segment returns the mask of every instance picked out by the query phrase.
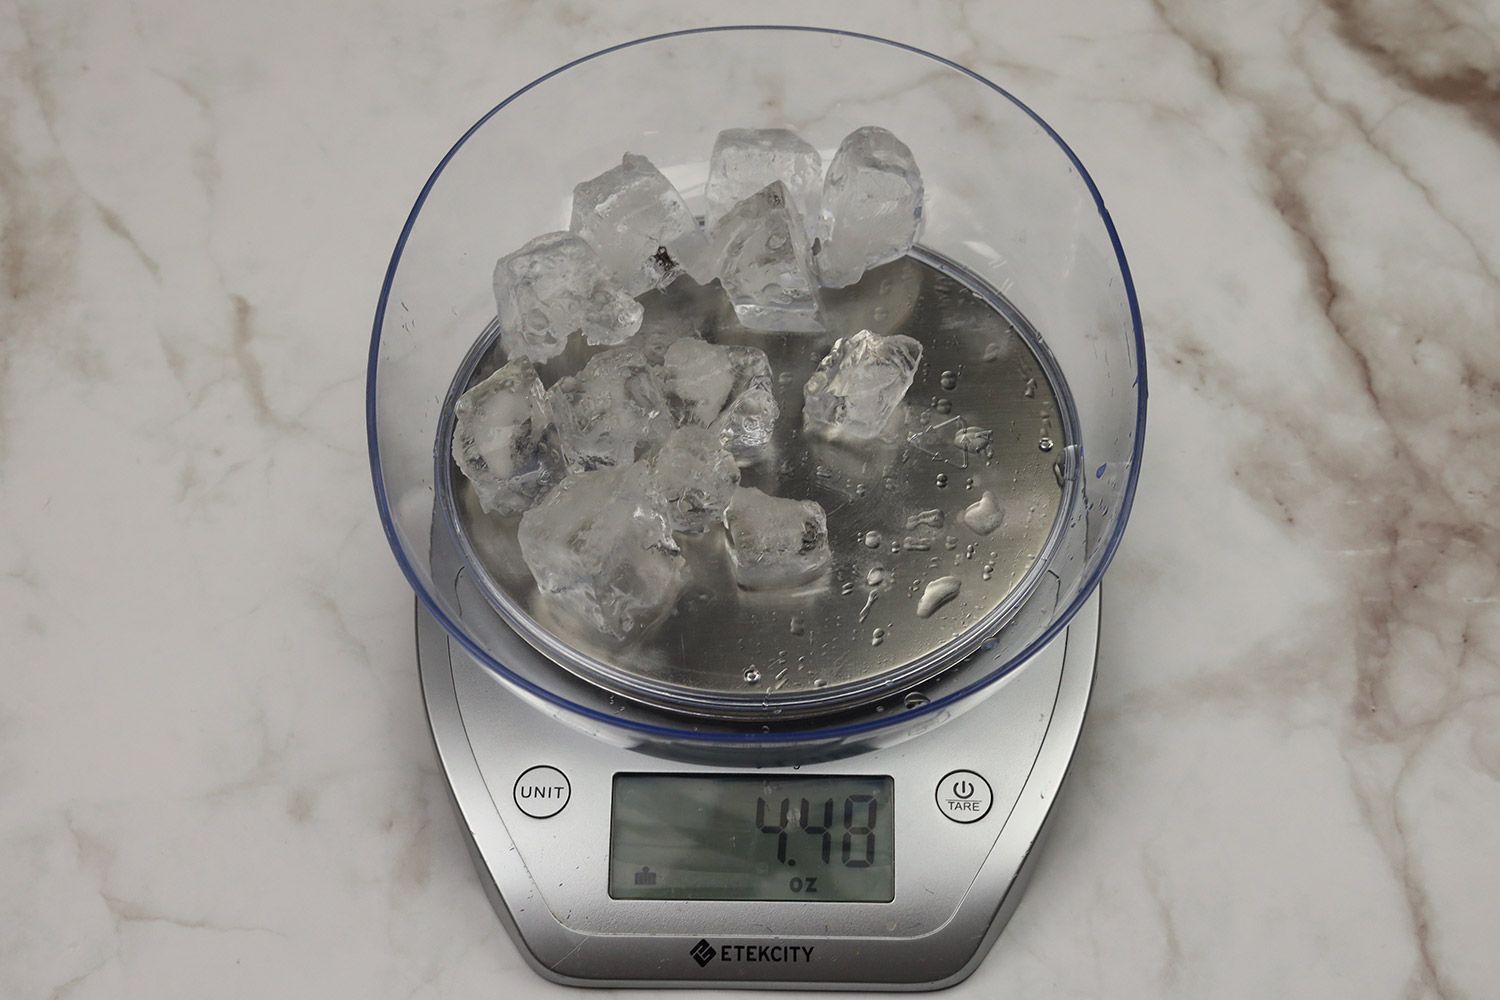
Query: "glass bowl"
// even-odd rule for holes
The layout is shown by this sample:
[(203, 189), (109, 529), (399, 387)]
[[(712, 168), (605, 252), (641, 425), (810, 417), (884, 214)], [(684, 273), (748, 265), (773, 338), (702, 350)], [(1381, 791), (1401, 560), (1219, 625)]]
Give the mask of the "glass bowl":
[[(645, 38), (579, 59), (527, 85), (481, 118), (444, 157), (419, 195), (394, 251), (377, 308), (368, 371), (367, 420), (377, 504), (396, 557), (424, 606), (463, 649), (538, 707), (608, 738), (711, 745), (829, 742), (884, 730), (911, 733), (974, 702), (1060, 631), (1097, 586), (1123, 532), (1138, 476), (1146, 398), (1142, 332), (1127, 263), (1101, 197), (1076, 156), (1050, 127), (1011, 94), (955, 63), (900, 43), (852, 33), (794, 27), (734, 27), (681, 32)], [(844, 134), (869, 123), (887, 128), (912, 147), (926, 190), (924, 230), (914, 254), (866, 277), (866, 295), (830, 295), (830, 335), (780, 352), (790, 366), (811, 363), (834, 337), (866, 325), (917, 334), (930, 349), (906, 405), (919, 413), (907, 444), (925, 453), (934, 413), (980, 413), (1015, 445), (989, 472), (951, 465), (936, 485), (973, 502), (987, 485), (1031, 498), (1030, 530), (992, 539), (936, 532), (937, 554), (918, 559), (953, 563), (973, 581), (963, 613), (887, 647), (880, 621), (849, 613), (836, 642), (777, 686), (772, 647), (791, 646), (799, 607), (834, 606), (840, 577), (858, 573), (859, 499), (881, 487), (880, 459), (818, 452), (780, 466), (805, 491), (837, 478), (852, 509), (830, 515), (837, 570), (824, 591), (760, 605), (737, 639), (719, 611), (663, 625), (664, 640), (637, 654), (588, 643), (539, 604), (511, 541), (474, 511), (449, 457), (452, 402), (497, 361), (491, 275), (496, 258), (541, 233), (567, 227), (573, 184), (600, 173), (627, 151), (650, 157), (701, 215), (708, 154), (721, 128), (791, 126), (829, 158)], [(783, 423), (797, 424), (802, 373), (778, 385)], [(723, 338), (740, 338), (717, 295), (703, 308)], [(935, 496), (930, 487), (904, 498), (913, 511)], [(664, 292), (681, 298), (695, 294), (685, 277)], [(912, 561), (912, 556), (897, 543), (889, 558)]]

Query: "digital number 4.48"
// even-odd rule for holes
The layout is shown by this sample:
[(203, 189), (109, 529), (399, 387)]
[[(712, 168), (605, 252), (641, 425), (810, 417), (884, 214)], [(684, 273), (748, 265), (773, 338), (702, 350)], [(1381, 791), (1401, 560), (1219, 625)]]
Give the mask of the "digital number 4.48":
[[(873, 865), (876, 852), (876, 827), (878, 804), (872, 794), (853, 794), (843, 800), (841, 829), (835, 831), (835, 801), (831, 797), (815, 807), (805, 798), (800, 800), (797, 815), (799, 832), (818, 839), (821, 860), (826, 864), (832, 861), (833, 838), (836, 831), (841, 834), (839, 852), (841, 865), (852, 868), (864, 868)], [(758, 796), (755, 821), (759, 832), (777, 837), (777, 861), (790, 865), (796, 864), (788, 855), (791, 813), (791, 799), (783, 798), (775, 808), (775, 822), (769, 821), (773, 806), (764, 798)]]

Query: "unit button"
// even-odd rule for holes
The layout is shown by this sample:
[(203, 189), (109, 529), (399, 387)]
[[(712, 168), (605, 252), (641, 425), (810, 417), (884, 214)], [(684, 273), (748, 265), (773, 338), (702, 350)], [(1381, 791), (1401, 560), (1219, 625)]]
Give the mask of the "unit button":
[(992, 792), (988, 782), (980, 775), (970, 770), (957, 770), (946, 775), (939, 781), (935, 794), (936, 802), (942, 814), (952, 821), (965, 824), (977, 822), (985, 817), (992, 806)]
[(519, 809), (529, 817), (543, 819), (557, 815), (565, 808), (571, 798), (571, 788), (567, 777), (559, 769), (549, 766), (534, 766), (523, 772), (514, 785), (514, 800)]

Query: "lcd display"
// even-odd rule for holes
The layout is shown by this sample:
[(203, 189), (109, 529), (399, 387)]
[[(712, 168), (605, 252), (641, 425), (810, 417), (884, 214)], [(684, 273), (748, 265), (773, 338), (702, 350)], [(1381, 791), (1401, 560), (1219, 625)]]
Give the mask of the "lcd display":
[(624, 774), (614, 777), (609, 892), (616, 899), (747, 900), (793, 900), (843, 902), (889, 902), (894, 898), (893, 783), (889, 777), (798, 775), (690, 775)]

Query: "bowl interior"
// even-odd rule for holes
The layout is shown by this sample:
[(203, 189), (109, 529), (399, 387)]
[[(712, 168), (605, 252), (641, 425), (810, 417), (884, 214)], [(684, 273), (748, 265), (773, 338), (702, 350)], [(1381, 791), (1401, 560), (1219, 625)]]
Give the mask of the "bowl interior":
[[(512, 660), (492, 639), (498, 614), (491, 602), (460, 601), (433, 561), (434, 517), (440, 466), (434, 445), (453, 377), (495, 315), (489, 277), (496, 258), (541, 232), (567, 227), (572, 185), (609, 167), (627, 150), (652, 158), (699, 211), (708, 152), (722, 127), (792, 127), (830, 157), (843, 135), (866, 123), (887, 127), (910, 146), (923, 172), (927, 195), (923, 244), (998, 293), (1024, 317), (1066, 381), (1077, 419), (1058, 459), (1078, 471), (1079, 501), (1063, 524), (1064, 535), (1022, 611), (993, 639), (984, 682), (1000, 678), (1063, 625), (1096, 584), (1123, 528), (1137, 473), (1145, 397), (1141, 334), (1126, 263), (1100, 198), (1070, 150), (1028, 109), (989, 82), (930, 54), (878, 39), (809, 29), (746, 28), (689, 32), (647, 39), (590, 56), (536, 81), (487, 114), (449, 153), (422, 192), (394, 254), (377, 314), (369, 383), (370, 440), (377, 496), (394, 549), (417, 593), (454, 637), (503, 679), (517, 680)], [(596, 698), (572, 685), (551, 699), (558, 708), (632, 725), (601, 690)], [(683, 737), (692, 739), (698, 728), (684, 720)]]

